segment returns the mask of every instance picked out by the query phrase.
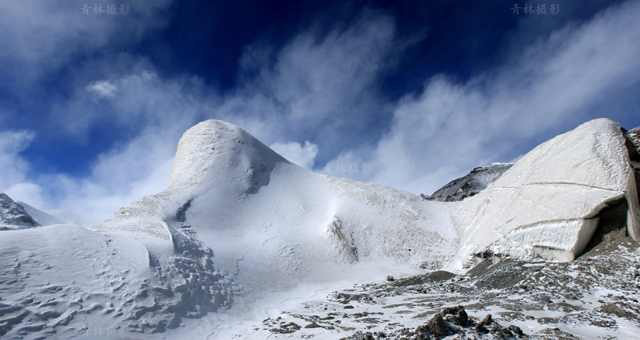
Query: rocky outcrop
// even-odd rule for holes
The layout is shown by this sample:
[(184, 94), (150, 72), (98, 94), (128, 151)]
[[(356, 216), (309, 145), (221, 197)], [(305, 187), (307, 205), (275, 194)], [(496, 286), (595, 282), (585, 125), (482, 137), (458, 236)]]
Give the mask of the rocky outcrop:
[[(251, 328), (248, 338), (287, 338), (278, 331), (279, 325), (299, 324), (299, 329), (289, 328), (288, 338), (321, 338), (325, 337), (354, 340), (385, 339), (516, 339), (521, 338), (544, 339), (583, 339), (597, 333), (609, 338), (634, 337), (640, 323), (640, 288), (640, 270), (637, 265), (640, 260), (639, 244), (628, 237), (610, 240), (570, 263), (562, 263), (539, 261), (522, 261), (510, 258), (485, 258), (471, 270), (461, 275), (450, 275), (444, 280), (424, 280), (430, 273), (417, 276), (399, 277), (393, 282), (383, 281), (383, 277), (374, 278), (377, 282), (356, 285), (329, 295), (326, 299), (307, 301), (299, 307), (274, 315)], [(398, 286), (398, 282), (411, 283)]]
[(627, 138), (630, 145), (629, 144), (629, 148), (631, 151), (631, 157), (633, 161), (640, 161), (640, 128), (635, 128), (624, 132)]
[(27, 228), (35, 227), (40, 225), (25, 209), (23, 206), (16, 202), (4, 193), (0, 193), (0, 230), (22, 229)]
[(433, 200), (450, 202), (455, 201), (460, 201), (477, 194), (486, 188), (490, 184), (496, 180), (513, 165), (509, 163), (496, 163), (486, 166), (476, 167), (468, 174), (462, 177), (453, 180), (430, 195), (421, 194), (421, 197), (426, 200)]

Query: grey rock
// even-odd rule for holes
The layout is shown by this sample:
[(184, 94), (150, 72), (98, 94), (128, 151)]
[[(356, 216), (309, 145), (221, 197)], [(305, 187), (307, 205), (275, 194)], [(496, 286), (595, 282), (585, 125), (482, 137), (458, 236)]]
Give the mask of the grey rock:
[(16, 202), (4, 193), (0, 193), (0, 230), (29, 228), (39, 226), (33, 217), (29, 215), (22, 205)]
[(476, 167), (468, 174), (462, 177), (455, 179), (436, 191), (430, 195), (421, 194), (421, 197), (426, 200), (447, 201), (460, 201), (475, 195), (485, 189), (488, 185), (496, 180), (513, 165), (506, 163), (499, 163), (487, 166)]

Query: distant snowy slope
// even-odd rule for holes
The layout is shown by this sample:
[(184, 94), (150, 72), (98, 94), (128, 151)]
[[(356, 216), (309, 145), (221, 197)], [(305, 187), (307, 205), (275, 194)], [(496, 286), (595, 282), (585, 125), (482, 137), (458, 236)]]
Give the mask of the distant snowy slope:
[(3, 193), (0, 193), (0, 230), (22, 229), (34, 227), (41, 225), (25, 210), (25, 208), (16, 202), (7, 195)]

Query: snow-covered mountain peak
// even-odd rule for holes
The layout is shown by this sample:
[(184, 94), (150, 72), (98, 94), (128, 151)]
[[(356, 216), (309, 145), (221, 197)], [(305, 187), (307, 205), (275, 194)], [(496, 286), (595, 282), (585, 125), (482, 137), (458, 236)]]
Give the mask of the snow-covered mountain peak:
[(218, 120), (207, 120), (197, 124), (186, 131), (181, 138), (178, 145), (171, 176), (170, 190), (187, 190), (194, 194), (204, 191), (213, 186), (221, 184), (234, 185), (236, 190), (246, 193), (254, 193), (262, 186), (268, 183), (270, 173), (278, 163), (287, 163), (289, 162), (242, 129), (232, 124)]

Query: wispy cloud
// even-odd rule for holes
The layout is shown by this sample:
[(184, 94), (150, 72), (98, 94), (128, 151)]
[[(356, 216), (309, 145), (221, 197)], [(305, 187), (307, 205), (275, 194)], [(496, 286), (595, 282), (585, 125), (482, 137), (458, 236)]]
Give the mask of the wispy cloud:
[(272, 149), (290, 161), (305, 168), (309, 169), (313, 168), (318, 151), (318, 146), (306, 140), (303, 144), (297, 142), (283, 143), (275, 143), (270, 145), (271, 150)]
[(123, 46), (138, 40), (151, 30), (161, 27), (166, 23), (166, 17), (162, 13), (168, 6), (172, 0), (163, 0), (118, 2), (118, 4), (126, 4), (128, 8), (126, 15), (95, 15), (91, 12), (83, 12), (83, 6), (100, 6), (104, 9), (114, 2), (102, 0), (86, 2), (55, 0), (47, 1), (26, 0), (22, 1), (0, 1), (0, 39), (3, 43), (0, 61), (4, 66), (0, 73), (4, 78), (13, 80), (17, 88), (33, 84), (42, 75), (63, 65), (73, 56), (88, 55), (101, 48)]
[(576, 124), (594, 114), (608, 114), (591, 112), (590, 104), (603, 101), (615, 102), (616, 98), (609, 98), (611, 93), (626, 93), (640, 83), (640, 45), (632, 42), (640, 40), (640, 26), (636, 18), (640, 15), (640, 2), (633, 1), (607, 10), (582, 25), (570, 25), (526, 46), (512, 56), (505, 65), (461, 83), (440, 75), (426, 81), (423, 89), (419, 94), (406, 96), (398, 104), (393, 113), (393, 122), (388, 132), (377, 144), (368, 157), (360, 152), (347, 151), (326, 166), (326, 171), (366, 179), (412, 191), (431, 190), (445, 182), (453, 174), (459, 174), (481, 163), (513, 157), (514, 145), (549, 130), (569, 124)]

